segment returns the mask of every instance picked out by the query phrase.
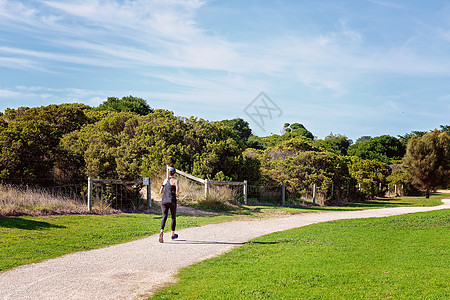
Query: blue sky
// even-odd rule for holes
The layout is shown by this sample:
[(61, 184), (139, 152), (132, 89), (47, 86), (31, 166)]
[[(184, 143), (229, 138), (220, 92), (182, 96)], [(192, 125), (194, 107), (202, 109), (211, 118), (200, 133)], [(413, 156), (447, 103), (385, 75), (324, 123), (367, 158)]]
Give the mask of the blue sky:
[[(0, 109), (76, 102), (97, 106), (111, 96), (120, 97), (131, 95), (146, 99), (151, 107), (169, 109), (177, 115), (188, 117), (192, 115), (213, 121), (241, 117), (248, 121), (255, 134), (262, 136), (279, 133), (285, 123), (300, 122), (320, 139), (331, 133), (345, 135), (354, 140), (363, 135), (378, 136), (384, 134), (396, 136), (416, 130), (430, 130), (450, 122), (450, 1), (356, 0), (352, 1), (256, 0), (239, 1), (189, 0), (132, 0), (22, 1), (0, 0)], [(263, 91), (271, 103), (264, 105), (257, 97)]]

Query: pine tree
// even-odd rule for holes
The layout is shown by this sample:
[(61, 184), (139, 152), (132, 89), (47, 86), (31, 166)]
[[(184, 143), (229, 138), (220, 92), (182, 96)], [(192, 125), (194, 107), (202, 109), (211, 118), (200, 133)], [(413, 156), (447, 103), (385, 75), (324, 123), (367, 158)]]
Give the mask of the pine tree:
[(403, 167), (408, 177), (414, 185), (425, 191), (427, 199), (430, 193), (440, 187), (445, 188), (450, 184), (450, 136), (446, 133), (435, 130), (420, 137), (414, 136), (409, 140), (405, 157), (403, 159)]

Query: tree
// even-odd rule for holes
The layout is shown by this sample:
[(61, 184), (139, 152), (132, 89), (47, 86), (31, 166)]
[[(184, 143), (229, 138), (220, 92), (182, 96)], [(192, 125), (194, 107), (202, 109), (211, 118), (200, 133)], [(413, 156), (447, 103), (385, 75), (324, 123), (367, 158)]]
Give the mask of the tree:
[(204, 119), (176, 117), (172, 112), (164, 110), (157, 110), (153, 113), (143, 116), (128, 112), (109, 112), (98, 122), (85, 126), (80, 130), (67, 134), (62, 141), (62, 146), (73, 163), (74, 169), (80, 169), (83, 176), (96, 176), (104, 178), (111, 178), (132, 179), (142, 176), (151, 176), (162, 171), (167, 164), (202, 178), (216, 178), (238, 180), (257, 180), (259, 176), (259, 165), (256, 159), (242, 155), (245, 145), (233, 129), (220, 122), (210, 122)]
[(290, 124), (285, 122), (283, 130), (285, 134), (283, 136), (287, 134), (289, 136), (295, 137), (298, 136), (303, 136), (312, 140), (314, 139), (314, 135), (309, 131), (307, 130), (303, 124), (297, 123)]
[(403, 159), (403, 166), (407, 176), (412, 182), (426, 193), (426, 197), (429, 198), (430, 193), (440, 187), (446, 188), (450, 183), (450, 136), (446, 133), (435, 130), (420, 137), (413, 136), (408, 143), (405, 157)]
[(119, 99), (115, 97), (109, 97), (106, 101), (99, 105), (98, 110), (107, 110), (117, 112), (132, 112), (141, 115), (146, 115), (151, 113), (154, 111), (147, 103), (145, 99), (135, 97), (131, 96), (123, 97)]
[(284, 127), (284, 131), (283, 129), (284, 134), (280, 135), (276, 134), (273, 134), (269, 136), (263, 137), (250, 136), (248, 142), (248, 146), (257, 149), (266, 149), (270, 147), (273, 147), (279, 144), (294, 138), (304, 138), (309, 139), (311, 142), (314, 138), (313, 134), (305, 128), (302, 124), (296, 123), (290, 124), (285, 122)]
[(405, 152), (405, 148), (402, 144), (397, 138), (387, 135), (377, 137), (373, 138), (351, 145), (348, 149), (348, 155), (353, 156), (357, 156), (363, 159), (374, 160), (386, 163), (393, 163), (397, 161), (401, 160)]
[(440, 125), (441, 130), (439, 131), (443, 132), (447, 132), (445, 133), (450, 134), (450, 125)]
[(367, 197), (372, 197), (376, 196), (379, 191), (378, 188), (380, 183), (383, 184), (386, 182), (387, 178), (392, 172), (391, 168), (385, 163), (376, 160), (372, 160), (362, 159), (358, 157), (354, 156), (350, 158), (351, 162), (349, 168), (350, 173), (357, 181), (357, 183), (361, 185), (361, 192)]
[(400, 142), (401, 142), (405, 149), (406, 149), (408, 142), (413, 136), (421, 137), (428, 132), (424, 131), (412, 131), (411, 133), (407, 133), (402, 136), (400, 134), (398, 137)]
[[(83, 127), (81, 130), (72, 132), (64, 136), (60, 143), (66, 154), (66, 159), (72, 164), (61, 166), (61, 170), (66, 174), (70, 174), (69, 178), (81, 180), (86, 177), (115, 178), (126, 179), (130, 180), (139, 177), (141, 170), (143, 152), (140, 149), (138, 144), (134, 141), (136, 128), (140, 125), (143, 117), (129, 112), (111, 112), (100, 121)], [(70, 172), (75, 169), (79, 176)]]
[(59, 143), (64, 134), (80, 129), (84, 125), (90, 122), (90, 118), (84, 113), (91, 108), (81, 104), (63, 104), (61, 105), (52, 105), (33, 108), (21, 107), (17, 109), (7, 109), (2, 117), (0, 135), (0, 177), (4, 182), (13, 183), (24, 183), (44, 185), (49, 185), (54, 184), (57, 180), (55, 172), (59, 174), (57, 170), (56, 163), (61, 161), (62, 155)]
[(330, 134), (329, 136), (325, 137), (325, 139), (321, 140), (317, 140), (313, 141), (313, 145), (317, 147), (334, 153), (340, 155), (347, 155), (347, 152), (350, 145), (351, 144), (349, 139), (345, 136), (339, 135), (334, 135)]
[(367, 141), (371, 139), (373, 137), (369, 136), (362, 136), (356, 140), (356, 143)]
[(261, 173), (264, 180), (270, 184), (275, 184), (279, 186), (286, 181), (288, 192), (299, 198), (312, 184), (315, 184), (319, 192), (325, 195), (327, 200), (335, 200), (340, 201), (349, 195), (348, 187), (353, 189), (354, 183), (349, 173), (347, 161), (345, 157), (329, 152), (320, 152), (319, 149), (311, 145), (312, 141), (306, 137), (300, 136), (282, 142), (274, 147), (270, 147), (264, 151), (252, 149), (248, 149), (245, 153), (246, 156), (259, 158), (261, 165)]
[(234, 130), (241, 139), (245, 142), (247, 142), (248, 138), (252, 135), (252, 131), (249, 126), (249, 123), (241, 118), (235, 118), (237, 119), (219, 121), (221, 123), (229, 127)]

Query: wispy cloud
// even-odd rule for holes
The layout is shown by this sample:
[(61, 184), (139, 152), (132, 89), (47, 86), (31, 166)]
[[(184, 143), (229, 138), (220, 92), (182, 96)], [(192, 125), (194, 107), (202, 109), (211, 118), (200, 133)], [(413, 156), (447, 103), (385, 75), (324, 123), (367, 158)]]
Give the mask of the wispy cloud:
[[(216, 35), (200, 27), (196, 21), (196, 13), (206, 2), (196, 0), (180, 1), (128, 1), (124, 2), (99, 0), (58, 2), (54, 1), (24, 3), (2, 0), (0, 4), (0, 15), (19, 26), (32, 30), (45, 30), (45, 33), (33, 38), (39, 38), (52, 47), (51, 52), (5, 47), (0, 47), (0, 53), (7, 53), (21, 62), (17, 64), (4, 62), (2, 66), (48, 70), (48, 61), (114, 68), (153, 66), (175, 69), (210, 70), (244, 75), (248, 80), (261, 74), (282, 78), (286, 77), (293, 78), (306, 87), (324, 89), (344, 94), (353, 78), (372, 72), (411, 74), (449, 74), (450, 70), (436, 58), (419, 56), (413, 49), (396, 46), (375, 48), (366, 44), (364, 34), (350, 27), (347, 20), (338, 19), (340, 26), (315, 36), (284, 34), (271, 41), (260, 41), (255, 44), (238, 43)], [(391, 2), (371, 0), (374, 4), (386, 6), (398, 6)], [(192, 85), (196, 84), (197, 80), (192, 80)]]
[(405, 7), (397, 2), (390, 1), (372, 0), (368, 0), (368, 2), (381, 6), (389, 8), (400, 9), (405, 9)]
[[(0, 112), (9, 107), (23, 106), (23, 100), (26, 99), (29, 104), (27, 106), (37, 106), (60, 103), (62, 98), (66, 103), (84, 103), (93, 106), (98, 106), (101, 102), (105, 101), (108, 96), (112, 96), (111, 91), (88, 90), (84, 89), (68, 88), (52, 88), (40, 86), (17, 86), (10, 88), (6, 88), (0, 89)], [(18, 105), (13, 105), (11, 104), (18, 102)]]
[[(0, 0), (0, 67), (4, 70), (13, 69), (21, 74), (37, 77), (41, 72), (46, 76), (64, 77), (64, 84), (58, 85), (49, 79), (47, 87), (32, 85), (45, 85), (41, 80), (23, 87), (0, 86), (1, 106), (8, 99), (15, 101), (30, 99), (31, 103), (83, 102), (92, 105), (97, 105), (108, 96), (122, 96), (132, 93), (136, 96), (149, 98), (152, 105), (175, 110), (183, 106), (183, 114), (195, 114), (203, 108), (239, 115), (245, 107), (261, 90), (290, 107), (302, 95), (338, 99), (339, 103), (324, 111), (327, 118), (335, 115), (345, 119), (354, 113), (355, 103), (361, 104), (357, 113), (366, 114), (369, 110), (364, 101), (384, 101), (394, 109), (400, 100), (409, 97), (401, 95), (390, 102), (365, 92), (362, 97), (354, 92), (365, 82), (380, 87), (385, 77), (411, 78), (444, 77), (450, 76), (450, 57), (444, 53), (450, 40), (448, 24), (428, 25), (427, 20), (411, 21), (420, 29), (418, 33), (412, 30), (400, 34), (392, 15), (409, 9), (410, 4), (384, 0), (368, 0), (361, 3), (378, 11), (391, 13), (391, 18), (373, 23), (362, 20), (365, 12), (351, 10), (350, 6), (332, 12), (322, 4), (297, 5), (296, 9), (306, 17), (305, 8), (325, 19), (311, 29), (298, 15), (283, 24), (285, 11), (281, 13), (272, 34), (248, 30), (244, 34), (233, 32), (246, 24), (234, 19), (239, 24), (233, 29), (216, 30), (204, 22), (204, 8), (216, 5), (216, 1), (183, 0), (136, 0), (126, 1), (110, 0), (28, 1)], [(257, 3), (257, 8), (269, 17), (277, 13), (277, 5), (272, 3), (268, 9)], [(304, 118), (313, 114), (323, 104), (313, 103)], [(309, 107), (303, 104), (294, 113), (302, 118), (301, 112)], [(252, 25), (265, 21), (253, 19)], [(345, 102), (349, 95), (354, 98), (351, 102)], [(395, 31), (395, 38), (389, 35), (390, 31)], [(288, 1), (283, 5), (296, 6)]]

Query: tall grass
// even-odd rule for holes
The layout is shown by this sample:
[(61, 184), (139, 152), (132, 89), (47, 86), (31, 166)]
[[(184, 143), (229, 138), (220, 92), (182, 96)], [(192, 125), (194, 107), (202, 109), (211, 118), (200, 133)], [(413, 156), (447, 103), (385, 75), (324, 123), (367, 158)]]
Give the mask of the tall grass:
[(0, 215), (7, 216), (12, 216), (29, 215), (33, 216), (46, 215), (73, 214), (86, 214), (90, 213), (101, 214), (108, 214), (117, 212), (108, 206), (101, 204), (94, 206), (92, 212), (89, 212), (85, 201), (68, 197), (59, 196), (55, 196), (46, 191), (37, 189), (29, 188), (23, 189), (11, 186), (0, 185)]
[(201, 209), (219, 211), (226, 211), (235, 207), (235, 205), (239, 196), (239, 192), (231, 187), (225, 186), (210, 185), (208, 195), (205, 199), (205, 189), (204, 185), (182, 177), (178, 175), (180, 187), (180, 203), (187, 205), (197, 207)]

